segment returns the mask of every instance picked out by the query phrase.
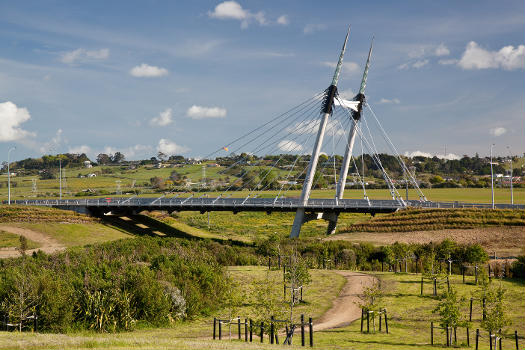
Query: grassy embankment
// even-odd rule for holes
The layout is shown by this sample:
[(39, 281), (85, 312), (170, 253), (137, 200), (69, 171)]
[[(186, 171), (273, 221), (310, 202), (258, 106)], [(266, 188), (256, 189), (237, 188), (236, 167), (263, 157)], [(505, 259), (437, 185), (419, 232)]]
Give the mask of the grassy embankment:
[[(375, 275), (381, 279), (385, 290), (385, 296), (381, 303), (388, 308), (390, 334), (381, 333), (361, 334), (359, 320), (344, 328), (316, 332), (314, 338), (316, 348), (329, 349), (388, 349), (395, 350), (408, 349), (445, 349), (444, 336), (440, 330), (435, 331), (436, 346), (430, 347), (430, 321), (438, 322), (438, 315), (431, 313), (439, 301), (431, 295), (431, 287), (428, 282), (425, 286), (424, 296), (420, 296), (420, 275), (407, 274), (379, 273)], [(279, 347), (275, 345), (269, 345), (267, 335), (264, 344), (260, 344), (256, 336), (252, 344), (228, 339), (228, 328), (224, 327), (225, 336), (223, 341), (211, 341), (212, 323), (212, 316), (175, 325), (170, 328), (144, 329), (116, 334), (100, 334), (88, 332), (65, 334), (37, 334), (10, 332), (0, 332), (0, 349), (71, 348), (120, 349), (126, 348), (139, 349), (190, 349), (199, 348), (222, 349), (267, 349)], [(342, 286), (341, 276), (332, 271), (313, 270), (314, 282), (305, 291), (305, 299), (308, 303), (297, 308), (297, 314), (303, 313), (317, 317), (325, 311)], [(504, 329), (505, 336), (511, 337), (516, 329), (520, 337), (520, 342), (524, 342), (525, 328), (525, 300), (523, 296), (524, 286), (523, 282), (505, 281), (495, 281), (491, 283), (501, 283), (506, 290), (507, 304), (507, 314), (512, 324)], [(235, 267), (230, 269), (231, 276), (238, 282), (247, 286), (247, 293), (253, 296), (253, 291), (249, 285), (255, 279), (265, 278), (266, 270), (262, 267)], [(481, 287), (470, 284), (462, 284), (460, 275), (451, 277), (452, 287), (457, 289), (460, 295), (466, 298), (461, 305), (463, 316), (468, 317), (468, 299)], [(473, 321), (471, 327), (471, 347), (474, 343), (475, 328), (480, 328), (481, 314), (481, 306), (474, 303)], [(235, 315), (250, 316), (252, 300), (236, 310)], [(466, 348), (465, 329), (458, 329), (458, 342), (461, 348)], [(503, 348), (514, 348), (513, 338), (503, 341)], [(300, 348), (300, 337), (294, 337), (294, 345), (290, 348)], [(483, 339), (480, 344), (481, 348), (488, 348), (487, 340)], [(223, 316), (228, 315), (228, 310), (224, 309), (216, 315)], [(274, 293), (282, 293), (279, 285)], [(444, 291), (445, 285), (440, 285), (440, 292)], [(236, 335), (236, 330), (233, 326), (233, 339)], [(271, 272), (279, 276), (282, 272)], [(486, 337), (486, 332), (482, 330), (482, 335)]]
[(340, 232), (404, 232), (426, 230), (459, 229), (466, 229), (482, 227), (505, 226), (525, 226), (525, 212), (522, 210), (493, 210), (471, 209), (408, 209), (389, 214), (380, 215), (345, 226), (340, 225)]
[[(67, 247), (97, 243), (133, 237), (127, 233), (110, 226), (106, 225), (99, 219), (69, 211), (62, 210), (51, 208), (35, 207), (13, 206), (0, 206), (0, 224), (29, 229), (42, 233), (54, 239), (59, 243)], [(8, 241), (4, 244), (0, 243), (0, 247), (8, 247)], [(13, 242), (14, 246), (19, 246), (19, 242)], [(38, 248), (30, 244), (29, 248)], [(14, 235), (18, 241), (19, 235)]]

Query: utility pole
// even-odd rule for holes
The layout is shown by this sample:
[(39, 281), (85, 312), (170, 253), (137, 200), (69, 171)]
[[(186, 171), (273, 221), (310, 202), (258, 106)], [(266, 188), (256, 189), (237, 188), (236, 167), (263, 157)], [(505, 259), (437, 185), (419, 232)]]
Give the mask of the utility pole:
[(327, 89), (321, 112), (321, 117), (319, 125), (318, 133), (316, 138), (308, 168), (304, 182), (300, 200), (300, 207), (297, 209), (290, 235), (291, 238), (295, 238), (299, 236), (301, 228), (305, 220), (305, 206), (307, 205), (318, 161), (319, 156), (323, 141), (325, 131), (329, 116), (331, 115), (334, 98), (337, 92), (337, 85), (349, 36), (350, 28), (349, 26), (345, 39), (339, 58), (334, 74), (332, 82), (328, 89)]
[(510, 151), (510, 146), (506, 146), (509, 151), (509, 155), (510, 159), (509, 158), (510, 166), (510, 182), (511, 200), (511, 204), (514, 204), (513, 199), (513, 162), (512, 155)]
[(62, 199), (62, 175), (61, 160), (61, 156), (59, 159), (59, 198)]
[(11, 175), (10, 168), (10, 155), (11, 151), (15, 150), (16, 148), (17, 147), (13, 147), (9, 149), (8, 154), (7, 168), (8, 174), (8, 205), (12, 204), (11, 203), (11, 193), (10, 176)]
[(496, 208), (495, 207), (494, 198), (494, 187), (493, 168), (493, 146), (495, 146), (495, 144), (491, 144), (490, 149), (490, 159), (491, 177), (491, 187), (492, 209)]

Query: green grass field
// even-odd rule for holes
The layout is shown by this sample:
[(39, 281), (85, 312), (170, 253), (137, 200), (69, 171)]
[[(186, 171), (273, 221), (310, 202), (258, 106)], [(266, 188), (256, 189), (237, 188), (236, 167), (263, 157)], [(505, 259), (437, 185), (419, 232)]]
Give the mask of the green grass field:
[[(0, 230), (0, 248), (11, 248), (16, 247), (14, 248), (20, 247), (20, 236), (18, 235)], [(40, 245), (37, 243), (28, 239), (27, 242), (28, 249), (31, 249), (38, 248)]]
[[(374, 273), (381, 281), (386, 293), (381, 303), (387, 308), (389, 317), (389, 334), (379, 333), (361, 334), (359, 319), (347, 327), (315, 332), (314, 337), (315, 349), (389, 349), (393, 350), (412, 349), (418, 350), (429, 349), (445, 349), (445, 336), (437, 329), (434, 334), (436, 346), (430, 347), (430, 321), (438, 322), (438, 315), (431, 313), (439, 301), (431, 295), (431, 285), (427, 281), (423, 296), (420, 295), (420, 275), (410, 274)], [(144, 328), (117, 334), (101, 334), (90, 332), (63, 334), (41, 334), (10, 332), (0, 332), (0, 349), (87, 349), (245, 349), (273, 349), (283, 345), (268, 345), (268, 336), (265, 336), (264, 343), (260, 345), (258, 337), (254, 337), (254, 343), (245, 343), (236, 339), (228, 340), (228, 329), (224, 325), (224, 340), (211, 341), (213, 316), (225, 316), (229, 311), (225, 309), (215, 315), (173, 325), (169, 328)], [(312, 270), (314, 281), (306, 290), (305, 296), (306, 304), (297, 308), (297, 312), (316, 317), (325, 311), (342, 286), (342, 277), (329, 270)], [(512, 323), (504, 329), (504, 334), (510, 338), (516, 329), (523, 345), (525, 332), (525, 300), (523, 296), (525, 285), (521, 282), (495, 280), (491, 283), (501, 283), (505, 289), (507, 297), (507, 314)], [(251, 294), (251, 282), (264, 277), (267, 271), (262, 267), (230, 268), (230, 274), (237, 282), (246, 287), (247, 294)], [(452, 276), (451, 284), (465, 299), (461, 305), (462, 314), (468, 318), (468, 300), (479, 287), (472, 284), (471, 277), (467, 277), (467, 284), (462, 284), (461, 276)], [(474, 344), (475, 329), (480, 328), (481, 306), (474, 303), (473, 321), (471, 325), (471, 349)], [(234, 315), (249, 316), (254, 302), (248, 300)], [(466, 348), (465, 329), (458, 329), (458, 348)], [(503, 343), (503, 349), (514, 349), (514, 339), (505, 339)], [(485, 337), (480, 343), (480, 349), (489, 349), (485, 331), (480, 332)], [(295, 336), (292, 349), (300, 349), (300, 336)], [(439, 292), (446, 288), (446, 284), (439, 284)], [(282, 273), (275, 271), (276, 279)], [(235, 339), (236, 333), (234, 329), (233, 334)]]

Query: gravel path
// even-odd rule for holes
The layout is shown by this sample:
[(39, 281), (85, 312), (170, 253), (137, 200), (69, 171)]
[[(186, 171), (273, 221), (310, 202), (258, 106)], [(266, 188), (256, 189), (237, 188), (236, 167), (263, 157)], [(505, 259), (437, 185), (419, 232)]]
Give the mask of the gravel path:
[(337, 271), (335, 272), (345, 277), (347, 281), (345, 285), (341, 291), (339, 296), (334, 300), (332, 308), (327, 311), (320, 319), (315, 322), (314, 327), (316, 331), (342, 327), (349, 325), (353, 321), (358, 320), (361, 316), (361, 310), (357, 304), (360, 300), (359, 296), (363, 293), (364, 288), (371, 286), (376, 280), (376, 278), (372, 276), (352, 271)]

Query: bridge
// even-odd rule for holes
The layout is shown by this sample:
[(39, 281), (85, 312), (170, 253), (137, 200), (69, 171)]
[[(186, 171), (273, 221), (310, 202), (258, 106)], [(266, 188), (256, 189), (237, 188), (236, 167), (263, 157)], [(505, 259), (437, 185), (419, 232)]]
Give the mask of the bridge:
[[(185, 198), (106, 197), (94, 199), (75, 199), (19, 200), (11, 202), (18, 205), (52, 207), (67, 210), (71, 210), (81, 213), (96, 215), (112, 214), (137, 214), (143, 211), (166, 211), (170, 213), (180, 211), (198, 211), (202, 213), (213, 211), (230, 211), (235, 214), (244, 211), (263, 211), (269, 214), (273, 212), (295, 212), (300, 208), (306, 210), (309, 219), (317, 219), (326, 218), (330, 215), (346, 212), (355, 212), (375, 214), (392, 212), (409, 207), (414, 208), (492, 208), (491, 204), (455, 202), (438, 202), (411, 200), (402, 202), (393, 200), (335, 199), (309, 199), (307, 205), (302, 205), (301, 199), (295, 198), (193, 198), (189, 197)], [(496, 209), (525, 209), (525, 205), (507, 204), (495, 204)]]
[[(22, 205), (48, 206), (96, 215), (111, 213), (118, 214), (132, 214), (144, 211), (161, 210), (170, 212), (179, 211), (230, 211), (234, 213), (243, 211), (282, 212), (296, 212), (290, 237), (299, 237), (303, 223), (316, 219), (328, 220), (327, 234), (335, 233), (339, 214), (344, 212), (387, 213), (410, 207), (423, 208), (506, 208), (525, 209), (524, 205), (485, 204), (450, 202), (430, 202), (420, 189), (414, 173), (405, 163), (379, 121), (365, 97), (365, 91), (372, 53), (373, 39), (370, 47), (358, 94), (351, 100), (345, 100), (338, 92), (337, 87), (349, 36), (348, 30), (331, 83), (328, 88), (282, 114), (207, 155), (204, 159), (225, 158), (232, 163), (220, 172), (227, 177), (232, 176), (233, 180), (225, 183), (222, 193), (211, 199), (206, 189), (205, 168), (203, 168), (203, 183), (199, 190), (190, 194), (168, 198), (171, 192), (156, 198), (132, 197), (128, 198), (114, 197), (91, 199), (22, 200), (13, 202)], [(372, 158), (375, 171), (380, 172), (392, 200), (370, 199), (367, 194), (367, 183), (365, 179), (364, 150)], [(382, 163), (379, 148), (373, 138), (367, 119), (376, 123), (387, 148), (396, 156), (399, 170), (396, 174), (389, 174)], [(332, 198), (316, 199), (310, 198), (311, 191), (324, 176), (332, 177), (335, 193)], [(344, 194), (349, 174), (354, 178), (354, 185), (359, 184), (363, 191), (363, 199), (345, 199)], [(267, 198), (271, 172), (280, 171), (281, 185), (275, 198)], [(286, 197), (287, 192), (293, 184), (302, 182), (301, 197)], [(407, 200), (409, 184), (415, 189), (419, 200)], [(361, 158), (353, 155), (356, 139), (360, 140)], [(268, 162), (261, 156), (253, 163), (251, 155), (276, 155)], [(403, 198), (396, 187), (401, 183), (406, 186), (407, 195)], [(337, 172), (336, 160), (338, 153), (344, 155)], [(258, 176), (252, 176), (247, 169), (258, 169)], [(326, 158), (318, 164), (324, 151)], [(248, 195), (238, 193), (248, 189)], [(311, 150), (311, 155), (306, 156), (306, 150)], [(365, 106), (368, 112), (366, 119), (364, 114)], [(331, 143), (331, 153), (327, 148)], [(307, 162), (307, 166), (300, 165)]]

